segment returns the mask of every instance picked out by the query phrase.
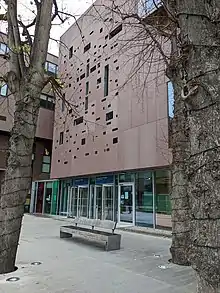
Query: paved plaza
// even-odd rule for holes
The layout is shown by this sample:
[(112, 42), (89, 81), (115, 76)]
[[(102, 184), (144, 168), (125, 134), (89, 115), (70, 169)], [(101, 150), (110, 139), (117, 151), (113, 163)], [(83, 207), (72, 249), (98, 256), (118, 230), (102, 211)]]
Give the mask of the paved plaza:
[[(195, 292), (194, 275), (190, 267), (182, 267), (171, 264), (167, 261), (170, 257), (169, 253), (170, 239), (121, 231), (117, 232), (122, 234), (122, 247), (120, 251), (106, 252), (99, 248), (71, 239), (59, 239), (59, 227), (66, 222), (49, 218), (45, 218), (26, 215), (24, 218), (22, 231), (17, 260), (18, 270), (13, 273), (0, 276), (0, 293), (37, 293), (41, 292), (50, 293), (139, 293), (191, 293)], [(9, 282), (5, 280), (11, 277), (18, 277), (21, 279), (16, 282)], [(32, 265), (33, 262), (41, 262), (41, 265)]]

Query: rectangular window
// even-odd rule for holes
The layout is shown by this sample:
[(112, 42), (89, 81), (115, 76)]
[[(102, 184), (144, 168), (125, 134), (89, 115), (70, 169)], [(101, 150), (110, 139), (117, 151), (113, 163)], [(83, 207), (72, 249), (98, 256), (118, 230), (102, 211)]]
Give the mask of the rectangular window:
[(86, 82), (86, 95), (90, 94), (89, 93), (89, 82)]
[(60, 132), (60, 136), (59, 143), (60, 145), (63, 144), (64, 136), (64, 132)]
[(89, 96), (85, 97), (85, 111), (89, 110), (88, 109), (88, 97)]
[(91, 47), (91, 43), (87, 44), (84, 48), (84, 53), (88, 51)]
[(109, 65), (106, 65), (104, 71), (104, 96), (108, 96), (109, 90)]
[(85, 145), (86, 141), (86, 139), (84, 137), (81, 141), (81, 145)]
[(3, 96), (7, 96), (8, 90), (8, 85), (7, 84), (4, 84), (0, 85), (0, 95)]
[(170, 118), (173, 118), (174, 114), (174, 91), (172, 83), (170, 81), (167, 83), (167, 87), (168, 103), (168, 114)]
[(47, 74), (57, 76), (58, 70), (58, 66), (55, 64), (48, 61), (46, 61), (45, 64), (45, 69), (47, 73)]
[(108, 113), (106, 113), (106, 121), (113, 119), (113, 111), (112, 111)]
[(0, 43), (0, 54), (5, 54), (9, 52), (9, 49), (7, 45), (3, 43)]
[(114, 37), (120, 32), (122, 31), (122, 24), (119, 25), (119, 26), (114, 29), (114, 30), (110, 32), (109, 36), (109, 40), (110, 39)]
[(43, 158), (42, 169), (42, 173), (50, 173), (51, 159), (51, 157), (49, 156), (44, 155)]
[(86, 77), (89, 77), (90, 67), (89, 63), (88, 65), (87, 63), (86, 70)]
[(55, 98), (52, 96), (44, 94), (41, 94), (40, 99), (40, 107), (54, 111), (55, 109)]
[(93, 66), (90, 71), (90, 73), (94, 72), (96, 70), (96, 66)]
[(83, 80), (81, 79), (85, 78), (85, 73), (80, 76), (80, 80)]
[(61, 111), (64, 112), (65, 108), (65, 94), (64, 92), (61, 106)]
[(83, 117), (84, 116), (80, 117), (74, 120), (74, 124), (75, 126), (80, 124), (83, 123)]
[(69, 58), (70, 60), (73, 56), (73, 45), (69, 50)]

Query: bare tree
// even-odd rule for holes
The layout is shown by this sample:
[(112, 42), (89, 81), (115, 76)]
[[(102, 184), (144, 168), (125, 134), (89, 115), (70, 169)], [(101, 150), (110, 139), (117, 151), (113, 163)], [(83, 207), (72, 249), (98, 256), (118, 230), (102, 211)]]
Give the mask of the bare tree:
[(171, 250), (173, 262), (186, 265), (190, 263), (197, 274), (198, 286), (198, 292), (213, 293), (220, 292), (220, 268), (219, 264), (220, 252), (219, 242), (220, 238), (220, 207), (219, 184), (220, 154), (219, 139), (220, 135), (219, 80), (220, 34), (220, 2), (216, 0), (205, 1), (201, 0), (142, 0), (138, 1), (124, 0), (108, 0), (98, 4), (93, 7), (104, 6), (110, 15), (117, 15), (117, 20), (133, 32), (128, 40), (122, 40), (125, 53), (133, 46), (139, 47), (139, 51), (134, 55), (138, 61), (132, 71), (131, 76), (135, 76), (140, 69), (152, 63), (152, 54), (159, 56), (165, 67), (165, 71), (168, 78), (173, 83), (175, 98), (175, 104), (174, 117), (172, 123), (172, 151), (173, 155), (172, 170), (172, 208), (173, 240)]
[(8, 54), (9, 72), (0, 78), (8, 85), (9, 89), (15, 100), (14, 124), (11, 133), (9, 151), (7, 162), (7, 167), (0, 197), (0, 273), (6, 273), (14, 270), (17, 250), (24, 208), (25, 200), (31, 184), (31, 174), (32, 152), (40, 103), (40, 93), (49, 82), (59, 88), (59, 83), (51, 77), (46, 76), (44, 68), (47, 55), (48, 45), (52, 21), (57, 17), (63, 22), (62, 16), (60, 16), (56, 0), (35, 0), (29, 4), (34, 6), (35, 15), (32, 21), (28, 23), (22, 22), (21, 18), (18, 14), (18, 4), (17, 0), (5, 0), (7, 14), (1, 15), (1, 20), (7, 21), (8, 27), (8, 44), (9, 50)]

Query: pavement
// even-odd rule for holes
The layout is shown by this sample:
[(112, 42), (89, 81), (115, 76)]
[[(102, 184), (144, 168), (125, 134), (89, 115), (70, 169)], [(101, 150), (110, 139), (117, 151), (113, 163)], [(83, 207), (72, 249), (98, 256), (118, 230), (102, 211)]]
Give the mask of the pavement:
[[(177, 266), (168, 262), (170, 258), (169, 249), (171, 242), (170, 238), (165, 238), (143, 234), (139, 234), (118, 230), (122, 235), (122, 245), (121, 250), (109, 252), (106, 252), (99, 247), (92, 246), (72, 239), (59, 239), (59, 227), (66, 223), (55, 219), (38, 217), (25, 215), (24, 218), (20, 242), (17, 258), (18, 271), (5, 275), (0, 275), (0, 293), (37, 293), (41, 292), (52, 293), (145, 293), (191, 293), (195, 292), (194, 274), (190, 267)], [(11, 277), (18, 277), (19, 281), (13, 282), (6, 281)], [(40, 262), (40, 265), (33, 265), (32, 262)]]

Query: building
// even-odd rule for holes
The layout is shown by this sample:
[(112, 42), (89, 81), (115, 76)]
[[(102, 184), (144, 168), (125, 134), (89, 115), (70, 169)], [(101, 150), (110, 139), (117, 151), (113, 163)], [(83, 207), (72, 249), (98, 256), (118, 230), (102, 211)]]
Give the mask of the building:
[[(41, 97), (41, 104), (37, 126), (35, 141), (33, 151), (33, 162), (32, 175), (33, 181), (38, 180), (48, 180), (50, 177), (50, 170), (52, 149), (53, 129), (54, 119), (55, 99), (52, 93), (51, 95), (50, 87), (46, 87), (43, 91)], [(13, 124), (13, 115), (15, 102), (12, 95), (8, 95), (8, 89), (6, 84), (2, 84), (0, 88), (0, 183), (1, 183), (6, 167), (7, 154), (10, 134)], [(58, 65), (57, 67), (58, 58), (48, 53), (45, 69), (48, 75), (57, 75)], [(7, 42), (7, 35), (1, 33), (0, 38), (0, 53), (5, 55), (8, 51)], [(6, 73), (8, 69), (7, 61), (2, 58), (0, 58), (1, 73)], [(27, 205), (30, 205), (30, 194), (27, 200)]]
[[(136, 73), (139, 77), (134, 86), (134, 79), (129, 80), (129, 75), (132, 71), (134, 65), (133, 58), (129, 59), (137, 48), (127, 48), (123, 51), (125, 42), (133, 33), (130, 28), (121, 23), (119, 18), (100, 6), (103, 1), (96, 0), (97, 7), (91, 6), (64, 34), (61, 38), (61, 43), (66, 45), (60, 47), (59, 66), (60, 77), (65, 81), (64, 99), (58, 99), (56, 105), (51, 178), (59, 181), (59, 186), (55, 186), (53, 199), (54, 213), (71, 217), (80, 216), (118, 221), (123, 224), (171, 228), (170, 214), (171, 210), (169, 197), (170, 189), (170, 154), (168, 144), (168, 85), (164, 72), (159, 77), (158, 72), (159, 61), (153, 65), (148, 74), (144, 83), (140, 83), (143, 77), (140, 71)], [(38, 194), (41, 201), (43, 186), (35, 186), (33, 201), (38, 204)]]

